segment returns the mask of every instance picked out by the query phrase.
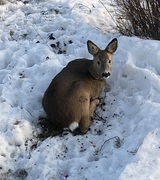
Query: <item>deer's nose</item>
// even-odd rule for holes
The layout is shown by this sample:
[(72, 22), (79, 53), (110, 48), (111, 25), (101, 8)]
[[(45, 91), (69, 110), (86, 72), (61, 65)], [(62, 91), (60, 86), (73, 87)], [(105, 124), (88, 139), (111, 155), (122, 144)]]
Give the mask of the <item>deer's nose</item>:
[(110, 76), (110, 72), (106, 72), (102, 73), (102, 76), (106, 78)]

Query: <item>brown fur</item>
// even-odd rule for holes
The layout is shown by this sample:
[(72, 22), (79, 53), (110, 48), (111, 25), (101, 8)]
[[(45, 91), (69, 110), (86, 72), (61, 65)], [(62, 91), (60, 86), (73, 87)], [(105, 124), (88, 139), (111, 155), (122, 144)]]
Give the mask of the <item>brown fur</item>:
[(93, 60), (83, 59), (79, 59), (71, 61), (62, 71), (55, 76), (45, 93), (42, 102), (43, 107), (49, 118), (53, 124), (56, 129), (62, 129), (70, 126), (73, 122), (77, 122), (79, 124), (80, 134), (86, 133), (90, 125), (91, 121), (91, 116), (92, 118), (96, 107), (99, 103), (99, 97), (100, 93), (104, 90), (106, 82), (104, 76), (109, 76), (111, 72), (112, 66), (112, 60), (113, 54), (117, 48), (117, 39), (113, 39), (108, 45), (105, 50), (100, 50), (95, 44), (90, 41), (87, 42), (88, 47), (88, 51), (92, 54), (94, 58)]

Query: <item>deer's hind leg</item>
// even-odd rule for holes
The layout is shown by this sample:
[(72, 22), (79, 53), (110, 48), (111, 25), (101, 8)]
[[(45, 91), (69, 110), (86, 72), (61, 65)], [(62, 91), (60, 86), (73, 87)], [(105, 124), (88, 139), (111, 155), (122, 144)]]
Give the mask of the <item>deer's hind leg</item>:
[(81, 106), (81, 119), (79, 123), (79, 126), (81, 134), (85, 134), (88, 130), (91, 123), (90, 112), (90, 101), (88, 95), (85, 96), (84, 94), (82, 99), (85, 99), (85, 101), (82, 101)]
[(81, 133), (81, 134), (85, 134), (88, 130), (90, 126), (91, 122), (91, 118), (89, 116), (89, 112), (88, 115), (84, 115), (81, 120), (79, 125)]
[(94, 100), (86, 104), (86, 106), (84, 106), (85, 110), (85, 113), (84, 113), (80, 122), (80, 129), (82, 134), (85, 134), (88, 130), (90, 126), (91, 122), (91, 116), (92, 118), (97, 105), (99, 104), (99, 100), (97, 99)]

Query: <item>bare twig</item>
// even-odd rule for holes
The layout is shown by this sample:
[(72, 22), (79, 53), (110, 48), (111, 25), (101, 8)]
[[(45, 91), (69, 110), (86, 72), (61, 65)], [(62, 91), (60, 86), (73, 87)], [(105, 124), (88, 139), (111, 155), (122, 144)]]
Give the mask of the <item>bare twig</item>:
[(30, 24), (34, 30), (39, 36), (44, 43), (45, 45), (46, 43), (46, 46), (50, 49), (48, 50), (54, 51), (52, 49), (48, 44), (46, 40), (44, 40), (44, 39), (40, 34), (37, 29), (33, 26), (34, 25), (30, 23)]
[(104, 4), (101, 0), (99, 0), (99, 1), (108, 13), (109, 15), (112, 19), (116, 26), (118, 25), (116, 21), (113, 17), (112, 15), (108, 10)]
[[(119, 143), (118, 144), (121, 142), (120, 138), (118, 136), (114, 136), (114, 137), (108, 139), (104, 141), (104, 142), (100, 148), (99, 151), (100, 153), (105, 144), (111, 140), (116, 139), (116, 145), (117, 143), (118, 141)], [(117, 145), (119, 147), (121, 145)]]
[(79, 8), (78, 9), (88, 14), (92, 13), (91, 12), (91, 9), (87, 6), (83, 4), (79, 3), (77, 3), (71, 8), (71, 12), (73, 9)]

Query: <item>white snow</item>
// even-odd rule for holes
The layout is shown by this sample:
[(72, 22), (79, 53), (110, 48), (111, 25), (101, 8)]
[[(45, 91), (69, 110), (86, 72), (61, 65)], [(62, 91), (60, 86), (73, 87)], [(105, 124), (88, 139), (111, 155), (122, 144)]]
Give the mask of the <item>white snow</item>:
[[(113, 13), (113, 6), (111, 6), (109, 0), (102, 0), (108, 10), (108, 13), (99, 0), (88, 1), (76, 0), (50, 0), (21, 1), (11, 0), (0, 6), (0, 122), (0, 179), (15, 180), (13, 179), (40, 180), (121, 180), (159, 180), (160, 176), (160, 62), (160, 45), (159, 41), (147, 40), (143, 40), (136, 37), (127, 37), (119, 35), (113, 28), (114, 23), (109, 13)], [(105, 105), (97, 108), (95, 119), (92, 124), (90, 130), (86, 135), (78, 136), (67, 135), (51, 137), (40, 142), (37, 137), (41, 130), (37, 124), (40, 116), (45, 116), (41, 103), (44, 92), (50, 83), (53, 77), (71, 60), (82, 57), (91, 58), (87, 50), (86, 42), (89, 38), (101, 48), (105, 48), (108, 42), (117, 36), (119, 44), (113, 60), (113, 70), (110, 77), (107, 81), (110, 86), (110, 91), (101, 95), (105, 98)]]

